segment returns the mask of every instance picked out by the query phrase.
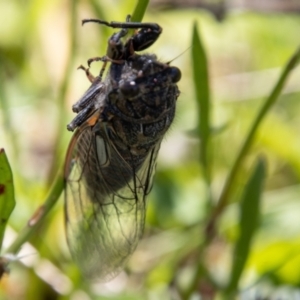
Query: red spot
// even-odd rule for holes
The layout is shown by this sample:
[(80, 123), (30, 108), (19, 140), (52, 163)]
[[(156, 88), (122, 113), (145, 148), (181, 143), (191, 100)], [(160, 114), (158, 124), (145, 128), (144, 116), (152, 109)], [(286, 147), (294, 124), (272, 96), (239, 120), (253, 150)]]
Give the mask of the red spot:
[(1, 184), (0, 185), (0, 195), (3, 194), (4, 194), (5, 190), (5, 185)]

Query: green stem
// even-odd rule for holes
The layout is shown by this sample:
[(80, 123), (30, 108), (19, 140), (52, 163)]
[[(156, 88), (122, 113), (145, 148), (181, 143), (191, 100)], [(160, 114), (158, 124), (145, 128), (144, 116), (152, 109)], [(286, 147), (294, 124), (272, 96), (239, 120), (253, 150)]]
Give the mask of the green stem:
[(139, 0), (135, 7), (135, 9), (132, 15), (132, 21), (135, 22), (141, 22), (146, 11), (147, 7), (149, 3), (149, 0)]
[(27, 224), (19, 234), (16, 239), (11, 245), (11, 246), (4, 251), (4, 253), (9, 254), (17, 254), (20, 250), (23, 244), (29, 240), (38, 227), (40, 223), (44, 220), (46, 216), (51, 210), (58, 200), (64, 188), (64, 182), (63, 173), (61, 168), (57, 175), (55, 180), (51, 188), (49, 193), (44, 202), (36, 211), (31, 218)]

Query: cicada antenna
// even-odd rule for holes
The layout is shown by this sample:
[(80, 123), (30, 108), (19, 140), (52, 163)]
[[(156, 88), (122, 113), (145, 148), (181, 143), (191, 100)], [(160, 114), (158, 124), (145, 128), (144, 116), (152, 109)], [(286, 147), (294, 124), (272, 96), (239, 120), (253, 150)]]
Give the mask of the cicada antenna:
[(178, 55), (171, 60), (167, 62), (168, 65), (181, 56), (193, 47), (193, 45), (190, 46)]

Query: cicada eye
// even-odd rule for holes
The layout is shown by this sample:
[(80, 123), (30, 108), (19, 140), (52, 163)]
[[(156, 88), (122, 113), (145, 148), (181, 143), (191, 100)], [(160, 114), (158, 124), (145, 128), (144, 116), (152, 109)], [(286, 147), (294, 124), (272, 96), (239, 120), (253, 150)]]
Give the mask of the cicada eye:
[(177, 83), (181, 78), (181, 71), (176, 67), (172, 67), (168, 68), (169, 73), (173, 83)]
[(135, 81), (130, 81), (126, 82), (120, 86), (120, 90), (123, 95), (127, 98), (132, 98), (138, 95), (140, 91), (140, 89), (138, 85)]

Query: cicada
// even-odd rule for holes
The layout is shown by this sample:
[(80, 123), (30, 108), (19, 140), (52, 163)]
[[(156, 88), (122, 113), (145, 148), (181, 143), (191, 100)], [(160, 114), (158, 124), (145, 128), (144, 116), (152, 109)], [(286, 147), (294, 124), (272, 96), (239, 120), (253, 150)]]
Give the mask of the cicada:
[[(181, 78), (181, 71), (167, 63), (160, 62), (154, 54), (136, 54), (155, 43), (163, 29), (156, 23), (131, 22), (128, 15), (125, 22), (108, 22), (96, 19), (85, 19), (82, 23), (93, 22), (120, 29), (109, 38), (106, 55), (88, 60), (88, 68), (81, 66), (91, 83), (84, 95), (72, 107), (77, 114), (67, 127), (71, 132), (76, 129), (68, 149), (65, 166), (65, 210), (67, 241), (73, 258), (86, 277), (103, 281), (109, 280), (118, 274), (136, 247), (143, 232), (146, 209), (146, 199), (151, 189), (160, 145), (165, 134), (174, 119), (176, 102), (179, 95), (179, 90), (176, 84)], [(90, 64), (94, 61), (102, 61), (103, 65), (98, 76), (93, 76), (89, 70)], [(135, 33), (123, 41), (130, 29), (135, 29)], [(109, 65), (107, 73), (103, 80), (104, 69)]]

